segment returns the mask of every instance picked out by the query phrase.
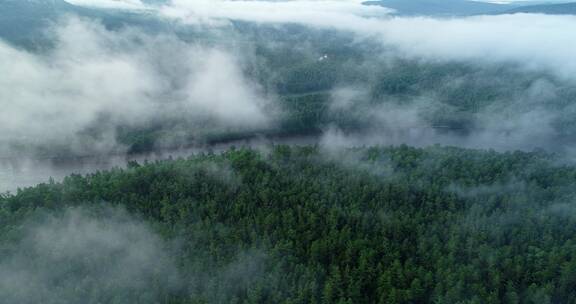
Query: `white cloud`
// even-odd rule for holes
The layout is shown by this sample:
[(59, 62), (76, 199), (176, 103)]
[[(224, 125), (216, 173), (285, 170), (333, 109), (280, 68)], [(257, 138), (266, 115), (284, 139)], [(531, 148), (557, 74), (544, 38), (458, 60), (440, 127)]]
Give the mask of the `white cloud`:
[(362, 5), (360, 1), (284, 1), (280, 2), (258, 1), (243, 1), (173, 0), (172, 4), (159, 9), (162, 15), (180, 20), (186, 23), (200, 23), (221, 24), (225, 20), (238, 20), (262, 23), (296, 23), (310, 26), (354, 32), (364, 36), (376, 37), (389, 46), (396, 47), (404, 55), (436, 60), (472, 60), (477, 62), (516, 63), (531, 69), (547, 69), (567, 78), (573, 78), (576, 73), (576, 61), (572, 59), (576, 53), (576, 43), (571, 29), (576, 27), (576, 16), (561, 16), (530, 14), (523, 14), (467, 17), (463, 18), (393, 17), (388, 15), (388, 10), (380, 7)]
[(249, 125), (255, 122), (262, 122), (268, 119), (262, 112), (262, 108), (266, 102), (262, 97), (255, 93), (254, 88), (258, 85), (249, 83), (242, 76), (242, 72), (234, 58), (225, 52), (217, 50), (212, 50), (203, 56), (202, 61), (197, 63), (197, 68), (203, 73), (197, 73), (190, 78), (185, 88), (186, 100), (187, 106), (197, 110), (202, 110), (208, 113), (215, 113), (218, 118), (225, 122), (236, 123), (242, 125)]
[(360, 0), (352, 0), (282, 1), (278, 2), (260, 1), (196, 0), (173, 0), (171, 4), (162, 8), (161, 13), (166, 16), (177, 18), (189, 23), (196, 23), (216, 19), (229, 19), (267, 23), (301, 23), (320, 26), (337, 26), (341, 23), (357, 22), (358, 19), (381, 16), (391, 11), (383, 7), (362, 5)]
[[(239, 62), (232, 53), (185, 43), (173, 37), (152, 37), (132, 32), (109, 32), (100, 25), (76, 19), (70, 19), (55, 29), (56, 48), (46, 54), (30, 53), (11, 46), (0, 41), (0, 68), (4, 76), (0, 78), (0, 148), (7, 148), (9, 144), (64, 145), (80, 151), (85, 149), (106, 151), (117, 147), (114, 132), (117, 125), (143, 124), (161, 117), (167, 118), (209, 121), (212, 128), (229, 127), (239, 129), (266, 125), (270, 121), (264, 110), (269, 99), (260, 93), (257, 86), (245, 78)], [(82, 133), (94, 126), (104, 131), (99, 140), (84, 138)], [(188, 135), (202, 131), (190, 129)]]
[(576, 63), (573, 59), (576, 52), (576, 40), (572, 39), (572, 35), (570, 29), (576, 27), (576, 17), (570, 16), (557, 16), (522, 14), (515, 15), (484, 16), (444, 20), (428, 18), (397, 18), (383, 21), (379, 29), (382, 39), (387, 43), (396, 46), (405, 54), (430, 59), (453, 60), (466, 60), (479, 63), (484, 62), (508, 62), (515, 63), (530, 69), (547, 69), (567, 78), (573, 78), (576, 72)]
[(193, 24), (222, 25), (228, 20), (237, 20), (261, 23), (296, 23), (310, 26), (354, 32), (360, 35), (378, 37), (383, 43), (397, 48), (406, 55), (436, 60), (472, 60), (480, 62), (508, 62), (517, 63), (532, 69), (546, 69), (556, 72), (559, 76), (573, 78), (576, 73), (576, 62), (572, 59), (576, 51), (576, 41), (573, 37), (571, 29), (576, 27), (576, 17), (529, 14), (523, 14), (441, 19), (422, 17), (415, 18), (397, 17), (390, 17), (388, 8), (362, 5), (362, 0), (296, 0), (290, 1), (172, 0), (170, 4), (155, 8), (162, 16), (177, 19), (185, 23)]
[[(240, 60), (230, 53), (220, 50), (195, 47), (174, 39), (146, 42), (144, 46), (118, 50), (114, 44), (132, 45), (124, 33), (110, 33), (98, 26), (76, 21), (59, 28), (57, 51), (45, 56), (27, 53), (0, 43), (0, 70), (9, 72), (0, 81), (0, 128), (7, 131), (0, 134), (0, 140), (28, 139), (41, 142), (68, 141), (93, 122), (103, 113), (111, 114), (111, 122), (138, 123), (160, 114), (173, 113), (211, 121), (230, 128), (267, 125), (271, 120), (264, 109), (269, 102), (256, 85), (243, 76)], [(241, 1), (173, 0), (172, 4), (157, 8), (159, 14), (191, 24), (220, 25), (231, 19), (271, 24), (292, 23), (351, 32), (376, 39), (407, 57), (432, 61), (464, 61), (482, 65), (512, 63), (529, 70), (546, 70), (573, 82), (576, 74), (576, 42), (571, 29), (576, 28), (576, 17), (524, 14), (443, 19), (391, 17), (385, 8), (361, 5), (360, 1)], [(534, 141), (532, 125), (538, 125), (538, 138), (543, 140), (555, 132), (549, 128), (557, 113), (523, 112), (506, 126), (496, 120), (506, 121), (505, 114), (482, 117), (483, 132), (474, 142), (510, 141), (509, 137), (499, 135), (513, 130), (515, 135), (513, 146), (531, 145)], [(416, 142), (424, 142), (434, 131), (421, 132), (420, 108), (384, 108), (374, 110), (374, 120), (400, 126)], [(396, 128), (385, 127), (392, 130), (386, 142), (406, 139), (404, 132), (396, 136)], [(342, 92), (342, 104), (334, 106), (346, 106), (354, 92)], [(157, 64), (163, 66), (164, 73), (159, 73)]]

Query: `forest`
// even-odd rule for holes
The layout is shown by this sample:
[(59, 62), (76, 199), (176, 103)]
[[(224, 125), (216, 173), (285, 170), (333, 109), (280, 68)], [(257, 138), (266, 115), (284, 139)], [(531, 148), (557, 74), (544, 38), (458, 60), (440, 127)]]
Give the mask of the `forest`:
[(242, 304), (257, 303), (312, 304), (403, 303), (458, 304), (576, 304), (576, 71), (573, 4), (540, 4), (528, 1), (406, 0), (359, 1), (339, 0), (0, 0), (0, 304)]
[[(437, 146), (414, 148), (403, 145), (330, 151), (314, 146), (276, 146), (265, 152), (236, 147), (222, 154), (203, 153), (185, 158), (141, 163), (131, 162), (127, 168), (98, 172), (84, 176), (72, 175), (59, 182), (52, 181), (0, 196), (0, 281), (25, 276), (28, 267), (43, 273), (52, 267), (60, 270), (43, 275), (32, 290), (19, 294), (0, 288), (0, 296), (10, 303), (34, 303), (43, 296), (55, 303), (69, 303), (82, 298), (84, 303), (570, 303), (576, 301), (576, 244), (573, 239), (576, 228), (576, 211), (571, 203), (576, 195), (576, 167), (562, 162), (554, 155), (541, 152), (498, 152)], [(127, 234), (132, 245), (142, 238), (158, 247), (150, 262), (152, 269), (138, 269), (140, 285), (126, 285), (121, 279), (99, 275), (99, 265), (132, 269), (125, 247), (117, 248), (85, 231), (110, 228), (125, 232), (137, 229), (125, 224), (132, 221), (146, 227), (147, 235)], [(30, 236), (29, 218), (35, 219), (43, 237), (51, 240), (49, 248), (25, 243)], [(80, 251), (62, 238), (88, 238), (89, 251)], [(26, 256), (26, 268), (16, 263), (20, 255)]]
[[(151, 14), (132, 13), (128, 11), (111, 12), (73, 7), (85, 19), (61, 21), (49, 28), (49, 20), (41, 25), (24, 25), (20, 28), (3, 27), (16, 33), (0, 34), (20, 52), (24, 50), (60, 73), (74, 73), (48, 62), (54, 60), (65, 66), (71, 63), (57, 55), (75, 52), (64, 48), (75, 44), (74, 27), (79, 27), (93, 41), (95, 54), (106, 54), (112, 62), (136, 53), (141, 60), (137, 65), (146, 67), (143, 75), (152, 76), (154, 84), (166, 84), (154, 92), (141, 87), (127, 96), (112, 96), (109, 100), (93, 96), (83, 96), (101, 107), (55, 140), (34, 140), (35, 134), (4, 136), (0, 138), (2, 156), (58, 157), (92, 155), (102, 152), (139, 154), (164, 149), (266, 137), (295, 137), (303, 135), (321, 136), (329, 128), (353, 134), (393, 134), (401, 139), (393, 144), (420, 141), (397, 133), (407, 129), (432, 130), (431, 142), (478, 148), (488, 144), (488, 148), (522, 149), (545, 148), (557, 152), (574, 144), (576, 110), (572, 102), (576, 95), (572, 80), (550, 69), (527, 67), (522, 63), (424, 59), (403, 54), (398, 48), (381, 42), (373, 36), (360, 36), (346, 31), (295, 24), (266, 24), (233, 20), (223, 28), (168, 22)], [(240, 87), (254, 91), (254, 96), (242, 96), (241, 100), (265, 99), (255, 105), (267, 121), (253, 125), (232, 123), (195, 104), (207, 96), (187, 96), (187, 79), (193, 77), (200, 63), (190, 64), (188, 56), (205, 62), (207, 54), (187, 54), (190, 49), (205, 49), (224, 53), (232, 58)], [(51, 85), (64, 88), (48, 90), (50, 99), (75, 101), (66, 92), (71, 90), (65, 82)], [(136, 119), (123, 112), (119, 113), (105, 102), (134, 104), (126, 112), (136, 112)], [(37, 94), (41, 105), (46, 92), (31, 85), (23, 88)], [(387, 122), (390, 111), (406, 118), (398, 123)], [(20, 14), (30, 15), (25, 11), (1, 22), (24, 22)], [(82, 52), (77, 54), (82, 62), (91, 60)], [(471, 143), (482, 137), (490, 138), (481, 144)], [(50, 117), (59, 115), (41, 112), (37, 116)], [(104, 152), (92, 146), (109, 146)], [(534, 139), (525, 139), (531, 133), (539, 135)], [(214, 80), (214, 86), (229, 79)], [(220, 67), (211, 65), (210, 70), (219, 71)], [(7, 93), (6, 100), (17, 98)], [(165, 47), (156, 49), (157, 43)], [(63, 79), (73, 79), (71, 74)]]

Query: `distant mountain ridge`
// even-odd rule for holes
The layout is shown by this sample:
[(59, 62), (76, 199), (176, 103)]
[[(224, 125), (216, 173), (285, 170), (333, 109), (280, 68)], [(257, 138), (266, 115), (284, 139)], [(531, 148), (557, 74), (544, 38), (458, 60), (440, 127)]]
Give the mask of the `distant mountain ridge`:
[(37, 38), (36, 34), (44, 28), (52, 20), (54, 20), (63, 14), (74, 11), (74, 6), (62, 0), (0, 0), (0, 37), (9, 41), (17, 43), (30, 43), (28, 42)]
[(527, 6), (523, 6), (508, 10), (503, 13), (538, 13), (542, 14), (563, 15), (576, 15), (576, 2), (570, 2), (572, 3), (550, 4), (533, 5)]
[(366, 5), (376, 5), (385, 7), (396, 10), (396, 15), (405, 16), (453, 16), (490, 15), (524, 13), (534, 13), (560, 15), (576, 15), (576, 2), (566, 3), (542, 3), (530, 5), (526, 5), (526, 2), (522, 3), (500, 4), (466, 0), (375, 0), (363, 2)]
[(462, 0), (379, 0), (377, 1), (367, 1), (363, 3), (366, 5), (375, 5), (382, 6), (396, 10), (397, 15), (417, 16), (418, 15), (443, 16), (460, 16), (499, 13), (516, 7), (516, 5), (510, 4), (500, 4)]
[[(14, 44), (26, 47), (35, 47), (45, 44), (44, 37), (45, 29), (62, 17), (68, 15), (75, 15), (83, 17), (92, 18), (98, 20), (108, 28), (118, 28), (128, 24), (139, 27), (146, 30), (157, 31), (170, 26), (170, 24), (166, 24), (151, 14), (126, 10), (103, 9), (79, 6), (74, 5), (62, 0), (0, 0), (0, 40), (4, 40)], [(147, 0), (146, 3), (159, 3), (165, 0)]]
[(74, 6), (67, 2), (63, 0), (0, 0), (0, 8), (2, 8), (2, 18), (4, 15), (5, 9), (11, 8), (14, 9), (30, 8), (54, 10), (69, 9), (73, 8)]

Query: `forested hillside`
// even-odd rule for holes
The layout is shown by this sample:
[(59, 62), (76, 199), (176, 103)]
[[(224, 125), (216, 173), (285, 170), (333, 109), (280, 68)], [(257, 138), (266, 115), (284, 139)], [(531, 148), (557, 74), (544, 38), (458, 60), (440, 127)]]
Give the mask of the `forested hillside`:
[(43, 296), (55, 303), (73, 303), (75, 298), (87, 303), (573, 303), (576, 299), (576, 244), (573, 238), (576, 232), (576, 167), (562, 164), (555, 156), (536, 152), (501, 153), (434, 146), (421, 149), (406, 146), (326, 151), (317, 147), (276, 146), (264, 152), (236, 148), (221, 154), (206, 153), (188, 158), (140, 164), (132, 162), (128, 168), (66, 178), (62, 183), (51, 182), (0, 196), (0, 282), (25, 281), (27, 271), (44, 274), (14, 290), (0, 283), (0, 297), (10, 303), (35, 303)]
[(367, 1), (363, 3), (366, 5), (377, 5), (389, 8), (394, 9), (396, 14), (402, 15), (417, 16), (460, 16), (486, 14), (502, 11), (515, 6), (510, 3), (501, 4), (479, 1), (444, 0), (412, 0), (408, 1), (398, 0), (377, 0), (375, 1)]
[(576, 62), (575, 17), (563, 16), (574, 4), (526, 6), (463, 0), (385, 0), (379, 1), (297, 0), (0, 0), (0, 304), (220, 304), (277, 303), (292, 304), (423, 303), (446, 304), (576, 304)]
[[(2, 100), (17, 100), (21, 91), (29, 92), (27, 108), (39, 111), (34, 117), (41, 117), (61, 132), (49, 139), (41, 130), (31, 130), (16, 106), (4, 108), (7, 117), (19, 117), (1, 120), (12, 130), (0, 135), (0, 157), (28, 156), (34, 158), (81, 156), (103, 153), (137, 153), (262, 137), (295, 137), (312, 134), (321, 136), (328, 129), (377, 137), (386, 134), (390, 136), (375, 142), (388, 143), (386, 138), (398, 138), (391, 143), (422, 144), (422, 138), (408, 136), (405, 132), (430, 132), (429, 143), (502, 149), (531, 149), (537, 147), (556, 151), (568, 148), (574, 143), (576, 109), (572, 102), (576, 95), (570, 71), (559, 73), (568, 61), (554, 56), (553, 69), (528, 61), (521, 63), (484, 56), (487, 61), (428, 59), (407, 53), (371, 34), (361, 35), (328, 27), (313, 27), (296, 23), (263, 23), (229, 19), (225, 26), (207, 28), (200, 24), (185, 24), (162, 18), (151, 10), (109, 10), (74, 6), (62, 1), (46, 2), (22, 2), (11, 0), (0, 4), (0, 45), (7, 55), (23, 66), (7, 65), (13, 60), (5, 60), (7, 73), (18, 76), (21, 71), (33, 71), (33, 76), (7, 82)], [(74, 80), (92, 67), (88, 64), (96, 54), (106, 57), (99, 62), (104, 67), (95, 70), (93, 82), (76, 93)], [(75, 119), (71, 126), (61, 126), (59, 107), (40, 107), (47, 99), (64, 105)], [(489, 7), (500, 5), (455, 0), (443, 5), (454, 9), (458, 5)], [(120, 74), (113, 69), (124, 66), (126, 75), (139, 75), (133, 80), (101, 81)], [(201, 86), (220, 88), (224, 84), (230, 87), (215, 94)], [(133, 84), (130, 90), (118, 90), (117, 83)], [(125, 64), (105, 66), (120, 58)], [(127, 108), (120, 112), (115, 104), (126, 104)], [(90, 107), (80, 107), (76, 100), (83, 100)], [(85, 36), (90, 42), (75, 42)], [(221, 65), (220, 55), (229, 62)], [(71, 47), (86, 44), (86, 49)], [(218, 75), (233, 75), (221, 80)], [(361, 6), (372, 11), (375, 6)], [(431, 5), (439, 2), (425, 0)]]
[(518, 7), (505, 12), (506, 13), (531, 13), (540, 14), (563, 15), (572, 15), (576, 14), (576, 3), (572, 2), (571, 3), (549, 4), (534, 5)]

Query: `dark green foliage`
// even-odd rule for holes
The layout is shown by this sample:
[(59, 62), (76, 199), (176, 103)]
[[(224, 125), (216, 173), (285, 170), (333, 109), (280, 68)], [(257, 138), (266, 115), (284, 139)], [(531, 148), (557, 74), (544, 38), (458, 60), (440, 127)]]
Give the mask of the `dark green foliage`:
[(267, 156), (248, 150), (232, 150), (220, 155), (206, 154), (183, 159), (143, 164), (131, 163), (127, 169), (66, 178), (63, 183), (48, 183), (0, 197), (0, 253), (9, 251), (20, 222), (38, 210), (61, 210), (71, 206), (121, 205), (133, 214), (143, 218), (167, 240), (174, 243), (171, 253), (179, 265), (184, 286), (180, 292), (166, 297), (165, 303), (571, 303), (576, 300), (576, 241), (576, 211), (574, 207), (576, 167), (553, 165), (554, 158), (540, 153), (500, 153), (436, 147), (421, 149), (405, 147), (350, 150), (337, 155), (324, 153), (313, 147), (297, 148), (278, 146)]

